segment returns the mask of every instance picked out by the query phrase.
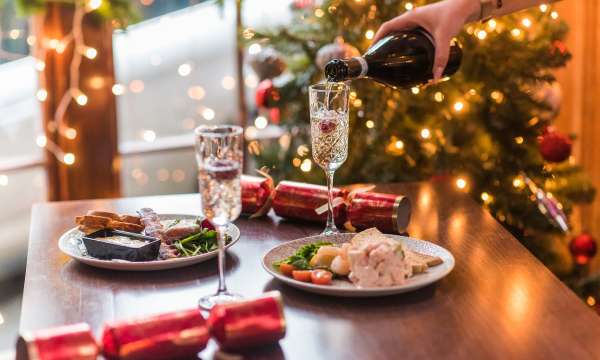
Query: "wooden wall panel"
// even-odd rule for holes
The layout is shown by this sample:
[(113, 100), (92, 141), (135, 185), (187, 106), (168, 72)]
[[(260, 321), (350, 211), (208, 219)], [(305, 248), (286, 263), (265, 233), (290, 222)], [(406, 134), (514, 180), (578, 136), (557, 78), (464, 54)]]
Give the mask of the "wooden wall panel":
[[(600, 35), (600, 0), (567, 0), (555, 5), (562, 18), (567, 21), (571, 30), (566, 43), (573, 55), (573, 59), (565, 69), (557, 73), (563, 92), (563, 105), (556, 125), (563, 131), (576, 133), (579, 137), (574, 146), (574, 155), (577, 162), (583, 165), (596, 187), (600, 190)], [(600, 238), (600, 195), (592, 205), (582, 206), (578, 211), (573, 232), (590, 231), (595, 237)]]
[(84, 17), (82, 27), (85, 44), (98, 50), (97, 57), (93, 60), (83, 59), (78, 71), (80, 79), (77, 86), (88, 98), (86, 106), (79, 106), (72, 99), (63, 117), (65, 125), (77, 131), (77, 135), (73, 140), (62, 136), (56, 131), (55, 112), (64, 94), (70, 90), (71, 62), (76, 47), (72, 40), (62, 54), (51, 50), (43, 50), (39, 45), (48, 39), (64, 39), (71, 30), (74, 11), (73, 5), (57, 3), (48, 3), (45, 11), (33, 20), (34, 31), (40, 40), (36, 52), (36, 56), (44, 60), (45, 68), (41, 76), (41, 86), (47, 90), (48, 95), (46, 101), (42, 103), (42, 111), (47, 138), (55, 143), (65, 153), (69, 152), (75, 154), (75, 163), (69, 166), (60, 161), (50, 152), (46, 150), (46, 166), (48, 181), (48, 201), (120, 197), (120, 184), (117, 137), (116, 100), (110, 89), (115, 82), (112, 52), (112, 25), (107, 22), (101, 22), (88, 16)]

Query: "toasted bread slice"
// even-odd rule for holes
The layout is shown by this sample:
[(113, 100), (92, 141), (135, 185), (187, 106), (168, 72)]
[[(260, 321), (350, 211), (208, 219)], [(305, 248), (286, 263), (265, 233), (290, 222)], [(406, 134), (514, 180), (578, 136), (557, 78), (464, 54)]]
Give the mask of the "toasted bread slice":
[(111, 220), (110, 218), (98, 216), (90, 215), (85, 215), (83, 216), (79, 216), (75, 218), (77, 224), (83, 226), (93, 228), (103, 228), (107, 227), (107, 226)]
[(141, 219), (139, 216), (127, 215), (121, 215), (119, 221), (126, 222), (124, 223), (129, 223), (141, 225)]
[(428, 268), (429, 267), (425, 264), (414, 264), (413, 262), (412, 267), (412, 271), (413, 275), (414, 275), (426, 272)]
[(413, 274), (417, 274), (425, 272), (429, 268), (440, 264), (443, 262), (441, 258), (437, 257), (416, 252), (411, 250), (407, 250), (406, 254), (408, 261), (412, 264), (412, 268)]
[(365, 230), (358, 233), (352, 237), (351, 242), (354, 245), (359, 245), (366, 241), (367, 241), (384, 236), (378, 229), (374, 228), (370, 228)]
[(111, 220), (106, 227), (115, 230), (119, 230), (137, 233), (139, 233), (145, 228), (141, 225), (136, 224), (117, 221), (113, 221)]
[(440, 257), (428, 255), (412, 251), (414, 258), (415, 258), (423, 262), (428, 266), (431, 267), (439, 265), (443, 263), (443, 261)]
[(105, 211), (99, 211), (91, 210), (87, 212), (87, 215), (103, 217), (109, 218), (109, 219), (117, 221), (122, 221), (120, 215), (116, 213)]
[(88, 235), (100, 230), (104, 229), (102, 228), (98, 228), (83, 226), (81, 225), (78, 227), (80, 231), (81, 231), (86, 235)]

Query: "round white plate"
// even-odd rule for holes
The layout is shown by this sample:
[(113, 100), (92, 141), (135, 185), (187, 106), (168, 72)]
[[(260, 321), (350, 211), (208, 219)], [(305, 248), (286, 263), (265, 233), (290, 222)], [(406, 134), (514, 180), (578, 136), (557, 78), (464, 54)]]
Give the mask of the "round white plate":
[(418, 274), (406, 280), (404, 284), (391, 287), (369, 288), (358, 288), (348, 280), (342, 279), (334, 280), (331, 285), (319, 285), (298, 281), (280, 273), (272, 264), (293, 254), (303, 245), (323, 241), (339, 244), (350, 241), (355, 234), (346, 233), (325, 237), (320, 235), (302, 238), (279, 245), (271, 249), (263, 256), (262, 265), (267, 272), (277, 279), (291, 286), (310, 292), (326, 295), (345, 297), (371, 297), (392, 295), (412, 291), (424, 287), (441, 279), (450, 273), (455, 264), (455, 259), (449, 251), (435, 244), (422, 240), (396, 235), (385, 234), (389, 237), (403, 242), (408, 249), (424, 254), (440, 257), (444, 263), (429, 268), (425, 273)]
[[(85, 253), (85, 247), (81, 239), (83, 233), (76, 228), (72, 228), (61, 235), (58, 244), (60, 250), (67, 255), (78, 261), (95, 267), (116, 270), (139, 271), (148, 271), (172, 269), (191, 265), (203, 262), (216, 257), (218, 252), (214, 251), (207, 253), (194, 256), (171, 259), (139, 262), (133, 262), (122, 260), (103, 260), (92, 257)], [(240, 238), (240, 231), (235, 225), (230, 224), (227, 230), (227, 234), (231, 237), (231, 241), (225, 248), (233, 246)], [(180, 214), (159, 214), (160, 220), (187, 219), (195, 219), (199, 216)]]

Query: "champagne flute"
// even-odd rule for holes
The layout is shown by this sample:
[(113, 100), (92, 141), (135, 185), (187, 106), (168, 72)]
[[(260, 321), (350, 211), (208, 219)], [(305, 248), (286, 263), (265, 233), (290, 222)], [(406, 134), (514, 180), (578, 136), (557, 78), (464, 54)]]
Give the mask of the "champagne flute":
[(312, 152), (313, 159), (324, 171), (327, 179), (328, 195), (328, 215), (325, 229), (321, 235), (330, 235), (339, 233), (334, 220), (333, 203), (333, 190), (334, 172), (347, 160), (348, 146), (349, 118), (348, 104), (349, 88), (345, 83), (326, 83), (324, 84), (316, 84), (309, 87), (309, 97), (311, 128)]
[(218, 266), (219, 282), (218, 289), (215, 294), (202, 297), (199, 302), (199, 306), (207, 311), (217, 304), (238, 300), (242, 296), (228, 292), (225, 280), (225, 252), (226, 230), (231, 222), (237, 219), (241, 212), (241, 186), (240, 182), (242, 168), (243, 150), (242, 128), (238, 126), (226, 125), (209, 126), (205, 124), (195, 129), (196, 158), (199, 172), (198, 176), (202, 213), (216, 228), (218, 240)]

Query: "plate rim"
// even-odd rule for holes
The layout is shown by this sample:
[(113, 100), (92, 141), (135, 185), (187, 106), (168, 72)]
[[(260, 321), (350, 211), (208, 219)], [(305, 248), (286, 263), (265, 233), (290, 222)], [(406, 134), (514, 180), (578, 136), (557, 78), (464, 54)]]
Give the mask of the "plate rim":
[[(134, 262), (132, 261), (119, 261), (105, 260), (92, 257), (85, 257), (70, 251), (64, 246), (64, 242), (69, 240), (68, 238), (74, 231), (79, 231), (77, 227), (73, 227), (61, 233), (58, 239), (58, 248), (64, 254), (77, 261), (88, 265), (107, 269), (120, 270), (164, 270), (179, 266), (191, 265), (214, 258), (218, 253), (216, 250), (211, 252), (188, 257), (160, 260)], [(233, 232), (232, 241), (224, 247), (226, 250), (238, 242), (241, 236), (241, 231), (234, 223), (230, 223), (228, 227), (228, 232)], [(166, 220), (170, 217), (197, 218), (202, 216), (194, 214), (160, 213), (158, 215), (162, 220)]]
[[(269, 253), (278, 248), (296, 241), (305, 241), (309, 239), (323, 239), (323, 235), (316, 235), (304, 237), (288, 241), (274, 246), (265, 252), (262, 257), (261, 262), (263, 269), (277, 280), (290, 286), (303, 290), (324, 295), (348, 297), (364, 297), (387, 296), (413, 291), (439, 281), (447, 276), (454, 268), (456, 264), (455, 258), (449, 250), (433, 242), (421, 239), (395, 234), (383, 234), (394, 238), (407, 239), (411, 241), (426, 243), (430, 246), (440, 249), (448, 258), (448, 263), (444, 269), (433, 278), (414, 284), (403, 284), (390, 287), (376, 288), (346, 288), (334, 287), (327, 285), (318, 285), (310, 283), (302, 282), (286, 276), (274, 270), (266, 262), (266, 258)], [(339, 235), (354, 235), (357, 233), (342, 233)]]

